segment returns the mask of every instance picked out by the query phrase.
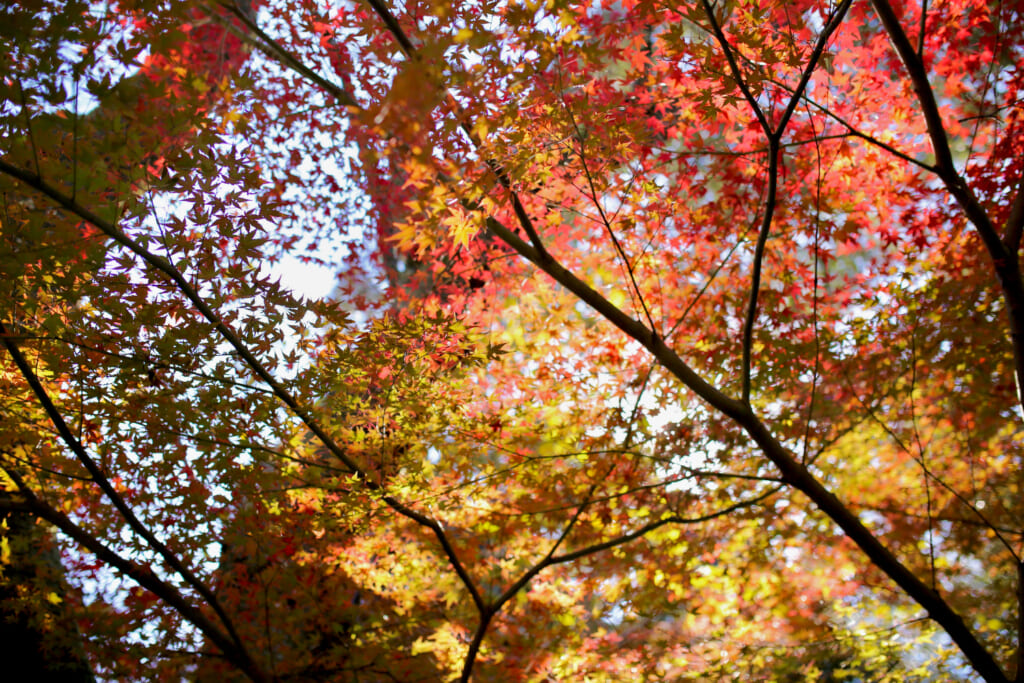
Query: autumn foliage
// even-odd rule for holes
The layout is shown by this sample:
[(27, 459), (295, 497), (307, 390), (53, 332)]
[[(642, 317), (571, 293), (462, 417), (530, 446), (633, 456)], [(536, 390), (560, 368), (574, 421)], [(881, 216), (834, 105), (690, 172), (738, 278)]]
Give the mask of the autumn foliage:
[[(36, 532), (5, 528), (0, 563), (4, 615), (23, 624), (74, 624), (45, 630), (54, 647), (83, 647), (96, 675), (113, 680), (307, 681), (1020, 680), (1022, 617), (1024, 294), (1019, 252), (1024, 224), (1024, 10), (1014, 2), (950, 1), (440, 2), (43, 2), (0, 9), (0, 155), (1, 514)], [(30, 570), (40, 538), (60, 544), (63, 578)]]

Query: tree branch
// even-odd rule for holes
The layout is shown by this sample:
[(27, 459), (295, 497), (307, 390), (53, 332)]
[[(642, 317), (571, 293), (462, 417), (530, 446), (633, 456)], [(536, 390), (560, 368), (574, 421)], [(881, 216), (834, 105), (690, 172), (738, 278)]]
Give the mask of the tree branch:
[(936, 166), (940, 175), (944, 173), (955, 172), (955, 166), (942, 118), (923, 63), (900, 24), (894, 10), (887, 0), (871, 0), (882, 24), (911, 79), (911, 83), (920, 103), (936, 158)]
[(102, 491), (131, 529), (162, 557), (167, 564), (171, 568), (208, 603), (224, 625), (236, 647), (248, 657), (244, 645), (233, 624), (214, 593), (161, 541), (146, 527), (124, 500), (66, 423), (61, 414), (20, 350), (9, 336), (5, 325), (0, 321), (0, 336), (5, 347), (63, 441), (69, 447), (89, 473), (92, 480)]
[[(61, 207), (93, 225), (116, 242), (137, 256), (150, 267), (166, 276), (205, 319), (212, 324), (217, 333), (230, 345), (255, 375), (271, 389), (276, 397), (312, 432), (323, 446), (350, 470), (356, 473), (368, 490), (379, 491), (383, 489), (366, 472), (326, 431), (322, 426), (277, 379), (273, 377), (236, 333), (225, 323), (169, 260), (148, 250), (109, 221), (105, 220), (36, 175), (14, 166), (0, 158), (0, 170), (45, 195)], [(456, 554), (439, 523), (410, 508), (391, 496), (385, 495), (382, 499), (390, 507), (402, 515), (431, 530), (439, 540), (446, 556), (479, 608), (486, 606), (482, 596)]]
[(633, 289), (644, 313), (651, 330), (656, 332), (657, 328), (636, 279), (633, 266), (614, 232), (613, 227), (600, 202), (593, 177), (590, 170), (585, 149), (585, 139), (580, 129), (570, 106), (563, 100), (578, 141), (580, 146), (579, 157), (590, 191), (590, 197), (612, 242), (614, 248), (622, 261)]
[(852, 4), (852, 0), (844, 0), (833, 13), (826, 25), (822, 30), (810, 55), (802, 73), (801, 78), (797, 86), (792, 92), (792, 97), (779, 121), (775, 134), (780, 140), (788, 123), (804, 94), (812, 76), (827, 46), (829, 40), (842, 23), (848, 10)]
[(651, 522), (634, 531), (616, 538), (572, 551), (561, 555), (551, 557), (545, 565), (549, 566), (568, 562), (627, 543), (642, 537), (655, 530), (667, 524), (683, 524), (687, 525), (698, 524), (728, 515), (738, 510), (754, 506), (779, 492), (783, 486), (776, 486), (752, 499), (739, 501), (719, 510), (693, 518), (686, 518), (675, 515)]
[[(852, 0), (844, 0), (823, 29), (786, 108), (779, 120), (777, 128), (772, 131), (756, 103), (748, 96), (748, 100), (758, 116), (768, 138), (768, 186), (764, 213), (755, 248), (749, 300), (742, 333), (741, 388), (741, 400), (749, 406), (751, 397), (753, 331), (756, 321), (763, 260), (776, 206), (778, 187), (778, 173), (781, 153), (780, 144), (786, 128), (802, 97), (832, 34), (839, 28)], [(707, 0), (702, 0), (714, 28), (736, 78), (742, 77), (728, 49), (728, 45), (709, 8)], [(741, 88), (746, 96), (750, 91), (740, 79)]]
[(1003, 242), (1012, 258), (1018, 258), (1024, 226), (1024, 177), (1022, 177), (1018, 184), (1008, 217), (1003, 229)]
[[(519, 224), (542, 259), (551, 258), (532, 220), (528, 214), (502, 165), (494, 159), (486, 158), (485, 163), (507, 194)], [(381, 0), (365, 0), (381, 19), (408, 59), (420, 59), (417, 50), (394, 16)], [(477, 150), (482, 149), (482, 142), (468, 120), (464, 110), (445, 85), (436, 83), (432, 85), (440, 90), (445, 98), (446, 104), (455, 116), (460, 128)]]
[[(980, 236), (988, 251), (996, 275), (1002, 288), (1010, 319), (1010, 335), (1014, 352), (1015, 374), (1019, 407), (1024, 417), (1024, 284), (1016, 251), (1011, 252), (1000, 237), (988, 214), (964, 179), (956, 170), (939, 109), (922, 60), (910, 42), (888, 0), (872, 0), (873, 5), (896, 51), (906, 68), (926, 121), (929, 134), (936, 157), (937, 172)], [(1021, 230), (1010, 224), (1007, 233), (1012, 239), (1010, 244), (1020, 239), (1014, 237)]]
[(989, 681), (1006, 681), (1005, 677), (992, 656), (966, 625), (961, 617), (933, 590), (919, 579), (859, 520), (857, 516), (815, 478), (806, 467), (777, 440), (746, 404), (728, 397), (709, 385), (655, 335), (639, 323), (626, 315), (557, 262), (541, 263), (533, 249), (493, 217), (487, 217), (487, 225), (498, 237), (596, 310), (615, 325), (646, 347), (665, 368), (710, 405), (735, 421), (780, 471), (784, 481), (803, 493), (839, 526), (850, 539), (860, 547), (872, 563), (888, 576), (926, 611), (946, 631), (979, 673)]
[(769, 135), (768, 184), (764, 213), (758, 235), (753, 259), (750, 292), (742, 333), (741, 352), (741, 401), (749, 407), (751, 398), (753, 330), (756, 320), (763, 262), (775, 209), (778, 185), (778, 166), (780, 153), (778, 139), (773, 135)]
[(765, 134), (769, 137), (774, 133), (770, 123), (747, 84), (736, 60), (733, 50), (715, 16), (713, 8), (708, 0), (701, 0), (702, 6), (712, 28), (712, 32), (723, 52), (728, 64), (731, 75), (751, 109)]
[(116, 569), (159, 598), (195, 626), (221, 650), (224, 656), (246, 673), (250, 679), (258, 683), (270, 683), (272, 679), (253, 661), (244, 648), (237, 644), (233, 638), (225, 634), (199, 610), (191, 604), (175, 589), (160, 579), (147, 567), (142, 567), (122, 557), (106, 546), (98, 539), (74, 523), (65, 515), (37, 497), (27, 489), (22, 488), (19, 494), (21, 501), (16, 500), (11, 496), (0, 496), (0, 510), (28, 512), (52, 524), (69, 538), (92, 553), (107, 565)]
[(691, 390), (713, 407), (730, 417), (736, 418), (747, 413), (748, 409), (743, 403), (726, 395), (709, 384), (695, 371), (653, 331), (626, 314), (553, 258), (544, 258), (531, 246), (493, 216), (487, 216), (485, 220), (488, 227), (496, 236), (517, 252), (570, 291), (621, 330), (647, 348), (662, 366), (678, 378)]
[(542, 561), (527, 571), (502, 594), (499, 598), (489, 605), (485, 613), (481, 613), (480, 621), (468, 648), (460, 678), (461, 683), (467, 683), (470, 679), (475, 660), (481, 646), (490, 622), (506, 603), (531, 581), (533, 577), (542, 570), (575, 525), (583, 511), (591, 503), (591, 498), (598, 484), (594, 483), (585, 497), (584, 501), (576, 507), (575, 511), (569, 522), (546, 554)]
[[(354, 97), (342, 87), (325, 79), (304, 64), (259, 27), (252, 17), (244, 12), (232, 1), (221, 0), (218, 5), (237, 18), (248, 30), (250, 34), (239, 32), (227, 19), (221, 19), (223, 24), (236, 35), (288, 68), (311, 81), (330, 94), (345, 106), (358, 110), (362, 109)], [(216, 18), (220, 19), (220, 14), (210, 13)], [(252, 39), (255, 35), (259, 40)]]
[(1006, 261), (1009, 255), (989, 217), (955, 167), (950, 146), (940, 112), (923, 63), (900, 24), (894, 10), (887, 0), (871, 0), (888, 36), (906, 69), (926, 122), (928, 132), (936, 158), (935, 170), (964, 210), (969, 220), (974, 224), (997, 266), (997, 273), (1001, 270), (999, 264)]

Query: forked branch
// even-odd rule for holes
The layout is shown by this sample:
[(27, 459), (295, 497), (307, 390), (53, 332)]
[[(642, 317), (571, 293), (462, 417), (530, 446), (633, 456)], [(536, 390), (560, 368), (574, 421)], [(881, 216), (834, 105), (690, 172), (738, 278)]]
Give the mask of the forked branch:
[[(304, 425), (331, 454), (359, 477), (365, 487), (372, 491), (383, 491), (382, 487), (355, 461), (281, 382), (276, 379), (232, 328), (224, 322), (179, 270), (167, 259), (150, 251), (129, 236), (116, 225), (102, 218), (37, 175), (0, 159), (0, 171), (21, 182), (47, 197), (62, 208), (89, 223), (142, 260), (147, 265), (167, 277), (182, 294), (234, 350), (245, 364)], [(430, 530), (438, 540), (447, 559), (470, 595), (479, 610), (485, 609), (485, 603), (479, 590), (455, 552), (440, 523), (411, 508), (386, 492), (381, 499), (393, 510)]]

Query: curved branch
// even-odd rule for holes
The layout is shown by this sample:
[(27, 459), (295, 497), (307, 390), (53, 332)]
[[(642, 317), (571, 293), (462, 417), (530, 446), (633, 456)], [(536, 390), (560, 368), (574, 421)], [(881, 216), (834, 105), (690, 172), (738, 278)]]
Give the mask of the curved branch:
[(753, 260), (750, 293), (742, 332), (741, 355), (741, 401), (749, 407), (751, 398), (753, 330), (756, 320), (763, 262), (775, 210), (778, 186), (778, 168), (780, 153), (778, 139), (773, 135), (769, 138), (768, 182), (767, 195), (765, 199), (765, 209), (758, 235)]
[(730, 514), (735, 511), (756, 505), (779, 492), (783, 487), (777, 486), (749, 500), (742, 500), (732, 504), (720, 510), (693, 518), (686, 518), (676, 515), (651, 522), (628, 534), (557, 556), (553, 556), (544, 567), (568, 562), (633, 541), (667, 524), (697, 524)]
[[(119, 244), (134, 254), (150, 267), (166, 276), (216, 331), (234, 350), (250, 369), (274, 394), (316, 437), (330, 453), (360, 478), (364, 486), (373, 491), (382, 491), (383, 487), (373, 481), (364, 469), (333, 439), (307, 409), (303, 407), (281, 382), (274, 378), (232, 328), (227, 325), (169, 260), (150, 251), (127, 235), (117, 226), (99, 216), (36, 175), (12, 165), (0, 158), (0, 170), (51, 199), (59, 206), (91, 224)], [(431, 530), (440, 542), (447, 558), (479, 608), (485, 608), (483, 597), (458, 557), (439, 523), (405, 505), (389, 494), (381, 498), (386, 504), (400, 514)]]
[(0, 336), (5, 347), (63, 441), (71, 450), (89, 473), (92, 480), (102, 491), (131, 529), (162, 557), (167, 564), (171, 568), (209, 604), (226, 628), (237, 649), (248, 658), (244, 645), (233, 624), (212, 590), (197, 577), (166, 544), (161, 541), (142, 522), (124, 500), (66, 423), (44, 387), (13, 340), (8, 335), (6, 326), (0, 321)]
[(712, 28), (711, 32), (717, 41), (727, 61), (731, 76), (754, 113), (756, 118), (765, 134), (769, 136), (773, 135), (771, 124), (747, 84), (740, 69), (732, 47), (728, 41), (714, 13), (714, 9), (708, 0), (701, 0), (701, 4)]
[(0, 497), (0, 510), (6, 510), (27, 512), (49, 522), (71, 539), (88, 550), (106, 564), (116, 569), (159, 598), (195, 626), (219, 648), (225, 656), (257, 683), (270, 683), (273, 679), (261, 670), (244, 649), (230, 637), (222, 632), (213, 622), (172, 587), (160, 579), (147, 567), (142, 567), (122, 557), (106, 546), (98, 539), (77, 525), (64, 514), (37, 497), (29, 490), (22, 488), (19, 494), (21, 502), (7, 497)]
[(576, 524), (586, 508), (593, 501), (592, 496), (598, 484), (593, 484), (583, 502), (576, 507), (576, 511), (552, 546), (541, 560), (525, 572), (497, 598), (491, 606), (488, 614), (483, 618), (471, 644), (460, 681), (464, 683), (468, 682), (473, 661), (481, 643), (488, 624), (502, 607), (530, 583), (540, 572), (553, 565), (567, 563), (583, 557), (595, 554), (636, 540), (661, 527), (670, 524), (697, 524), (730, 514), (735, 511), (756, 505), (781, 490), (781, 486), (774, 487), (752, 499), (739, 501), (720, 510), (693, 518), (686, 518), (674, 515), (651, 522), (630, 533), (560, 555), (554, 554)]
[(1019, 407), (1024, 412), (1024, 284), (1022, 280), (1018, 253), (1009, 250), (1018, 239), (1019, 230), (1016, 226), (1024, 217), (1017, 217), (1013, 208), (1010, 213), (1014, 220), (1008, 227), (1009, 243), (1004, 243), (989, 216), (961, 174), (956, 170), (944, 125), (922, 58), (914, 49), (888, 0), (871, 0), (875, 10), (907, 72), (926, 121), (928, 132), (936, 157), (937, 173), (977, 231), (987, 249), (996, 275), (1002, 288), (1010, 319), (1010, 336), (1014, 352), (1015, 374)]

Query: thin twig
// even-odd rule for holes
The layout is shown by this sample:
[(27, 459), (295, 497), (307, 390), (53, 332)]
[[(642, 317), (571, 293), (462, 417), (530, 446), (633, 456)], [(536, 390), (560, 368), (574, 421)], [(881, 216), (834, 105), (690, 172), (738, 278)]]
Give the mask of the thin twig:
[(563, 100), (579, 144), (578, 154), (590, 191), (589, 197), (598, 211), (601, 221), (609, 236), (617, 253), (623, 264), (634, 291), (652, 331), (657, 331), (657, 329), (636, 279), (633, 266), (615, 234), (613, 227), (600, 202), (594, 180), (590, 170), (585, 149), (585, 139), (577, 123), (571, 107)]

